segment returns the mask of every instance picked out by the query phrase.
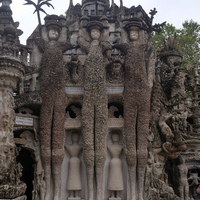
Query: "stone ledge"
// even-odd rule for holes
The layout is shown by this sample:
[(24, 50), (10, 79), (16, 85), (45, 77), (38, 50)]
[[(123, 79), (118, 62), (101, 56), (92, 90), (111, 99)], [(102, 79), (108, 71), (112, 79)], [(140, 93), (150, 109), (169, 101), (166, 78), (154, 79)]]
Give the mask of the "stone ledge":
[(26, 200), (27, 199), (26, 195), (23, 195), (23, 196), (12, 199), (0, 199), (1, 200)]

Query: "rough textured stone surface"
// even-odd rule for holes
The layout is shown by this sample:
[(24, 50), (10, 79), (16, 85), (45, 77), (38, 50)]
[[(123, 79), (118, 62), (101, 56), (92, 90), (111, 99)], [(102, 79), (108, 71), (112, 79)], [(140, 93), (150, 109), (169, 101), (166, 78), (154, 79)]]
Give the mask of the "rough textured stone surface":
[[(155, 31), (160, 31), (164, 23), (154, 25), (153, 20), (156, 10), (150, 10), (149, 15), (145, 12), (141, 6), (126, 8), (121, 0), (119, 7), (112, 1), (110, 6), (108, 0), (97, 1), (91, 0), (85, 0), (75, 6), (71, 0), (66, 16), (48, 15), (45, 19), (45, 25), (36, 28), (28, 39), (26, 45), (21, 45), (18, 38), (23, 32), (18, 29), (19, 23), (13, 21), (10, 6), (11, 0), (2, 0), (0, 11), (0, 183), (0, 199), (57, 200), (63, 199), (74, 200), (105, 200), (196, 200), (200, 199), (200, 170), (199, 165), (200, 153), (200, 108), (199, 71), (195, 68), (195, 74), (190, 74), (182, 62), (182, 57), (175, 37), (167, 38), (162, 49), (156, 56), (151, 43), (151, 34)], [(78, 137), (74, 138), (73, 133), (78, 133)]]
[(41, 62), (41, 66), (39, 79), (40, 85), (40, 95), (42, 100), (40, 114), (40, 131), (41, 153), (42, 162), (44, 169), (46, 188), (45, 200), (49, 200), (51, 193), (50, 195), (51, 187), (50, 189), (51, 174), (52, 172), (54, 184), (54, 199), (60, 199), (60, 187), (61, 169), (61, 165), (63, 160), (64, 152), (64, 121), (65, 99), (65, 78), (63, 56), (63, 52), (72, 47), (68, 42), (58, 42), (60, 28), (61, 24), (56, 21), (60, 18), (54, 20), (53, 15), (46, 18), (46, 28), (48, 29), (48, 33), (49, 41), (46, 41), (35, 33), (34, 39), (39, 48), (43, 54)]
[[(83, 145), (83, 150), (84, 158), (87, 170), (88, 180), (87, 178), (88, 186), (88, 198), (91, 199), (95, 198), (92, 193), (93, 193), (93, 181), (94, 169), (95, 171), (97, 180), (97, 199), (103, 199), (103, 170), (104, 164), (106, 157), (106, 140), (107, 124), (108, 112), (107, 105), (106, 80), (105, 65), (103, 56), (106, 51), (111, 50), (111, 45), (108, 43), (101, 42), (98, 37), (94, 39), (92, 39), (91, 44), (85, 40), (81, 35), (78, 39), (78, 43), (82, 49), (86, 51), (87, 55), (85, 63), (84, 89), (82, 111), (82, 123)], [(98, 25), (97, 21), (94, 23), (94, 30)], [(92, 28), (90, 33), (92, 38)], [(96, 31), (100, 33), (98, 29)], [(88, 175), (92, 175), (91, 177)]]

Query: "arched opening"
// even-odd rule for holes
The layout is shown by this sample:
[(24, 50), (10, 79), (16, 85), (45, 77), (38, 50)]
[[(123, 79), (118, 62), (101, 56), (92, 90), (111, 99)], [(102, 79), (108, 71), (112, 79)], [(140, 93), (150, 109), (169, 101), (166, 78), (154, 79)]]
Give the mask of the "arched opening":
[(109, 104), (108, 102), (108, 107), (110, 115), (113, 115), (114, 118), (118, 118), (123, 117), (123, 107), (120, 103), (116, 102), (110, 102)]
[(78, 103), (74, 103), (69, 105), (68, 105), (66, 109), (65, 110), (66, 114), (67, 112), (68, 117), (69, 117), (73, 119), (80, 117), (81, 113), (81, 108), (82, 108), (80, 104)]
[(17, 159), (17, 163), (20, 163), (23, 167), (22, 175), (21, 179), (25, 184), (26, 182), (27, 187), (25, 195), (26, 194), (27, 196), (27, 200), (32, 200), (33, 183), (34, 177), (34, 168), (33, 166), (35, 163), (33, 156), (33, 154), (28, 150), (24, 148), (22, 148), (19, 154), (16, 159)]

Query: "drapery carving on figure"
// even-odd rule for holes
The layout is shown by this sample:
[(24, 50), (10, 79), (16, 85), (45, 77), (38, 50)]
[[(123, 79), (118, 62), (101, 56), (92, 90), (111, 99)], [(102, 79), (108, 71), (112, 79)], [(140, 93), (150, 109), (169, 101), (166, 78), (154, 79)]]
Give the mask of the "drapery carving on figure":
[(113, 198), (120, 198), (120, 191), (122, 191), (124, 189), (123, 184), (122, 163), (122, 162), (120, 158), (120, 155), (122, 151), (123, 147), (123, 145), (119, 143), (120, 139), (120, 132), (118, 131), (113, 131), (111, 134), (111, 138), (112, 142), (110, 145), (109, 142), (107, 147), (109, 152), (111, 156), (111, 159), (109, 165), (108, 184), (108, 190), (109, 190), (111, 194), (110, 197)]
[(78, 131), (73, 131), (71, 134), (71, 145), (65, 145), (65, 147), (70, 156), (69, 162), (68, 179), (67, 184), (67, 188), (69, 191), (69, 198), (80, 198), (78, 194), (78, 192), (82, 189), (81, 182), (81, 161), (79, 157), (80, 154), (82, 150), (82, 146), (79, 144), (80, 134)]

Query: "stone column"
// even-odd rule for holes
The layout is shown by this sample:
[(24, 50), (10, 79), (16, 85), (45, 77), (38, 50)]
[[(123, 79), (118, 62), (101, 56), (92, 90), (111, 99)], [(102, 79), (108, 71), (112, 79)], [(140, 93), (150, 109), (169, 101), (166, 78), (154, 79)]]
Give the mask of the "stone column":
[(26, 190), (26, 185), (21, 182), (20, 178), (22, 174), (22, 167), (20, 163), (16, 163), (15, 145), (13, 135), (14, 119), (15, 121), (14, 103), (13, 90), (16, 88), (18, 83), (22, 78), (24, 72), (24, 68), (23, 64), (16, 58), (8, 56), (0, 56), (0, 199), (25, 199), (24, 194)]

